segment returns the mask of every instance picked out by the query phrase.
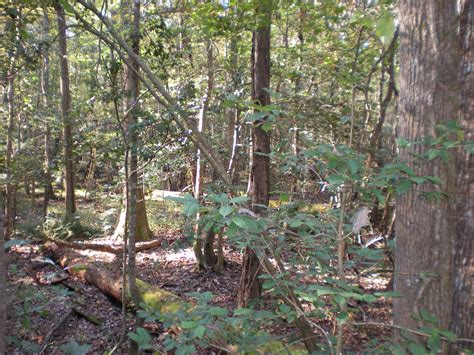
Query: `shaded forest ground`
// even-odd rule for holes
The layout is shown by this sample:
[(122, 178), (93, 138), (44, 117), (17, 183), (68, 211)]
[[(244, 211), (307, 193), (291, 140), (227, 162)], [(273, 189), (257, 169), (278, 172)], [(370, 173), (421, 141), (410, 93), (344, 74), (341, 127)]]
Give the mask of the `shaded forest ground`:
[[(18, 215), (16, 239), (38, 239), (31, 244), (11, 247), (8, 256), (8, 317), (10, 341), (10, 354), (36, 353), (43, 349), (44, 353), (58, 354), (67, 353), (68, 349), (88, 345), (87, 354), (108, 352), (119, 340), (123, 328), (121, 306), (100, 293), (96, 288), (66, 274), (56, 265), (49, 264), (41, 252), (41, 233), (63, 233), (53, 222), (61, 217), (62, 201), (54, 201), (50, 209), (49, 221), (42, 229), (41, 202), (39, 197), (35, 199), (35, 205), (32, 209), (32, 199), (20, 195), (17, 205)], [(137, 272), (141, 279), (187, 299), (190, 292), (213, 292), (211, 304), (231, 310), (235, 309), (235, 299), (240, 272), (240, 251), (225, 247), (226, 266), (223, 274), (196, 271), (191, 245), (193, 239), (183, 231), (184, 220), (180, 217), (179, 207), (172, 202), (148, 199), (147, 204), (148, 216), (155, 238), (162, 240), (162, 247), (137, 254)], [(78, 200), (78, 208), (83, 235), (98, 243), (114, 243), (107, 236), (112, 234), (114, 225), (118, 217), (119, 195), (103, 191), (86, 200), (83, 193)], [(358, 327), (346, 331), (346, 347), (356, 352), (361, 352), (375, 339), (380, 340), (391, 335), (388, 330), (375, 327)], [(391, 318), (391, 301), (383, 299), (375, 303), (367, 304), (356, 302), (348, 305), (359, 309), (356, 321), (389, 323)], [(117, 274), (121, 272), (122, 258), (111, 254), (92, 251), (78, 251), (102, 263), (111, 271)], [(388, 282), (387, 275), (375, 274), (368, 277), (357, 277), (357, 283), (368, 293), (384, 290)], [(293, 326), (283, 322), (278, 324), (272, 324), (268, 330), (274, 335), (290, 337), (298, 333)], [(153, 337), (153, 343), (159, 347), (167, 331), (160, 324), (148, 323), (145, 327)], [(329, 332), (334, 331), (334, 319), (327, 317), (312, 320)], [(265, 308), (273, 308), (275, 300), (268, 295), (264, 297)], [(89, 319), (74, 312), (64, 318), (74, 307), (93, 317)], [(59, 282), (55, 285), (48, 285), (53, 279)], [(209, 353), (209, 350), (201, 349), (199, 353)], [(121, 354), (125, 347), (116, 350)], [(319, 281), (308, 279), (308, 283)], [(44, 350), (45, 341), (49, 342)]]

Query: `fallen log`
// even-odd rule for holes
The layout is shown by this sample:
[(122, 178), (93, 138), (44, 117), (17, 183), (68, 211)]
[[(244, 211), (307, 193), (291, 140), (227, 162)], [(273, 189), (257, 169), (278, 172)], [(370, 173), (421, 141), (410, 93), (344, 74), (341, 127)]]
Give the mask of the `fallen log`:
[[(54, 243), (48, 243), (45, 247), (45, 253), (54, 260), (55, 260), (72, 275), (76, 276), (95, 286), (106, 295), (111, 297), (116, 301), (122, 303), (122, 279), (121, 275), (115, 275), (108, 271), (101, 269), (98, 264), (90, 260), (85, 256), (73, 251), (61, 248)], [(147, 308), (163, 313), (172, 314), (184, 309), (189, 309), (189, 304), (179, 296), (155, 286), (153, 286), (137, 278), (136, 282), (140, 292), (142, 301), (146, 304)], [(257, 353), (266, 354), (264, 353), (294, 354), (307, 354), (305, 349), (297, 345), (293, 345), (287, 346), (280, 341), (273, 341), (266, 344), (260, 349), (256, 349)], [(239, 353), (238, 348), (233, 345), (229, 345), (216, 328), (210, 328), (210, 332), (209, 337), (212, 341), (213, 345), (230, 353)], [(131, 302), (128, 296), (126, 302)]]
[[(46, 238), (47, 241), (52, 242), (61, 247), (73, 249), (78, 250), (92, 250), (102, 252), (111, 253), (117, 255), (122, 254), (124, 249), (123, 246), (114, 246), (106, 244), (88, 243), (84, 243), (70, 242), (62, 241), (51, 238)], [(155, 240), (147, 242), (140, 242), (136, 244), (136, 252), (139, 252), (149, 250), (161, 246), (161, 240)]]

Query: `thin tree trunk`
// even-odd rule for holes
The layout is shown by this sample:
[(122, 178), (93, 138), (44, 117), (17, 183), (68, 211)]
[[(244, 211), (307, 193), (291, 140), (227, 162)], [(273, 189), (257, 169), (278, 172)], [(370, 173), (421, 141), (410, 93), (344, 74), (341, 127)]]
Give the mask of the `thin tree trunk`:
[[(385, 122), (387, 111), (390, 103), (394, 94), (396, 94), (395, 87), (395, 63), (394, 63), (396, 48), (396, 43), (399, 32), (397, 28), (389, 50), (388, 66), (387, 70), (382, 63), (382, 71), (381, 76), (382, 76), (380, 88), (380, 93), (379, 97), (380, 107), (379, 117), (376, 125), (370, 139), (368, 151), (368, 157), (366, 161), (366, 167), (370, 168), (374, 159), (375, 154), (380, 144), (382, 129)], [(385, 71), (386, 69), (389, 76), (389, 82), (385, 96), (383, 96)]]
[[(439, 328), (453, 330), (460, 338), (474, 338), (474, 326), (472, 320), (473, 305), (472, 282), (473, 277), (472, 220), (472, 202), (468, 195), (472, 192), (472, 178), (471, 159), (467, 153), (459, 153), (456, 160), (452, 159), (445, 161), (439, 158), (428, 161), (414, 161), (414, 156), (425, 153), (428, 148), (422, 144), (413, 144), (400, 150), (400, 158), (408, 164), (418, 176), (438, 176), (443, 182), (438, 186), (426, 183), (416, 187), (397, 199), (395, 270), (394, 288), (401, 296), (394, 299), (394, 322), (397, 326), (415, 328), (426, 323), (420, 319), (421, 312), (426, 311), (434, 315), (439, 321)], [(462, 62), (458, 24), (457, 5), (455, 1), (445, 0), (416, 3), (410, 0), (403, 0), (399, 3), (400, 23), (400, 137), (410, 142), (419, 141), (436, 135), (436, 126), (457, 119), (462, 106), (461, 122), (472, 137), (472, 77), (472, 72), (463, 71), (464, 84), (461, 91), (460, 70)], [(433, 202), (420, 195), (420, 191), (436, 192), (448, 195), (437, 202)], [(443, 353), (457, 353), (461, 350), (452, 345), (450, 349), (442, 348)], [(472, 60), (472, 47), (465, 53), (465, 59)], [(468, 24), (472, 24), (472, 7), (469, 8)], [(470, 6), (469, 1), (462, 1), (465, 6)]]
[[(253, 37), (252, 72), (252, 99), (260, 106), (270, 105), (270, 44), (271, 12), (272, 0), (259, 0), (257, 4), (258, 29), (254, 33)], [(266, 213), (265, 209), (259, 206), (268, 206), (269, 202), (270, 176), (270, 160), (268, 155), (270, 151), (270, 135), (262, 127), (263, 119), (254, 123), (252, 131), (252, 166), (250, 176), (250, 192), (252, 209), (256, 214)], [(261, 295), (261, 283), (258, 277), (261, 271), (259, 259), (251, 247), (247, 247), (243, 255), (242, 270), (239, 286), (237, 302), (240, 307), (248, 307), (250, 300), (258, 300)]]
[(12, 47), (10, 51), (10, 62), (9, 69), (7, 73), (8, 83), (7, 95), (8, 109), (8, 114), (7, 137), (5, 157), (6, 178), (5, 213), (3, 227), (5, 240), (9, 240), (13, 234), (15, 214), (14, 198), (15, 192), (15, 187), (13, 182), (12, 163), (15, 115), (15, 76), (16, 64), (18, 56), (18, 47), (20, 38), (19, 37), (19, 19), (15, 18), (9, 22), (8, 26), (13, 35)]
[(74, 176), (73, 138), (72, 135), (73, 121), (71, 114), (71, 98), (69, 80), (69, 72), (67, 54), (66, 21), (64, 9), (60, 5), (56, 3), (55, 8), (57, 16), (58, 38), (58, 51), (61, 76), (61, 109), (63, 128), (64, 149), (65, 171), (65, 184), (66, 220), (70, 219), (76, 211), (75, 199)]
[[(49, 64), (49, 51), (45, 51), (43, 54), (42, 72), (41, 79), (41, 90), (43, 98), (43, 105), (44, 103), (43, 111), (46, 119), (44, 136), (45, 174), (43, 204), (43, 217), (45, 218), (47, 214), (48, 205), (52, 192), (52, 187), (51, 168), (52, 164), (51, 147), (51, 129), (49, 121), (49, 109), (50, 101), (49, 103), (50, 87)], [(50, 29), (48, 15), (45, 9), (44, 11), (43, 18), (43, 36), (46, 37), (49, 33)]]
[[(214, 84), (213, 73), (213, 52), (211, 40), (206, 40), (207, 66), (207, 85), (205, 94), (202, 103), (199, 115), (198, 128), (199, 132), (205, 133), (207, 124), (207, 114), (210, 98), (211, 97)], [(201, 199), (203, 192), (203, 182), (205, 166), (203, 158), (200, 150), (198, 147), (196, 154), (196, 167), (194, 191), (194, 198)], [(202, 234), (198, 225), (196, 223), (195, 234), (194, 250), (198, 269), (204, 269), (206, 259), (202, 249), (203, 244), (202, 241)], [(198, 222), (199, 220), (200, 216), (199, 212), (196, 217)], [(210, 252), (209, 247), (206, 252)], [(208, 255), (206, 260), (210, 260)]]
[[(139, 107), (137, 103), (139, 96), (139, 81), (136, 73), (139, 69), (137, 63), (133, 62), (134, 66), (133, 70), (129, 70), (127, 87), (128, 85), (129, 105), (130, 111), (128, 119), (128, 141), (130, 148), (130, 163), (128, 169), (128, 197), (127, 201), (128, 221), (128, 276), (131, 298), (133, 302), (136, 306), (140, 304), (141, 298), (136, 282), (136, 271), (135, 248), (137, 225), (137, 202), (138, 198), (137, 194), (138, 184), (138, 147), (137, 118)], [(133, 20), (131, 38), (133, 53), (139, 55), (140, 33), (140, 0), (133, 0)], [(134, 354), (138, 353), (138, 348), (135, 342), (131, 340), (131, 345), (129, 350), (129, 354)], [(138, 316), (136, 319), (136, 327), (140, 326), (140, 320)]]
[[(6, 266), (6, 254), (4, 246), (5, 241), (3, 228), (0, 228), (0, 301), (0, 354), (7, 354), (6, 350), (7, 322), (7, 316), (6, 318), (8, 299), (7, 295), (7, 291)], [(0, 207), (0, 222), (4, 219), (3, 211)], [(0, 206), (3, 206), (2, 196), (0, 196)]]

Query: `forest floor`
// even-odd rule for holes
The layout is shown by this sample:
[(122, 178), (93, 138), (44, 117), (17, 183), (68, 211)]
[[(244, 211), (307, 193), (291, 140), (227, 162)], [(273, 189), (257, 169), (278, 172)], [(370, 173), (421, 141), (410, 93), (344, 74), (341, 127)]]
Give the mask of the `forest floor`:
[[(38, 241), (28, 245), (11, 247), (8, 254), (8, 315), (10, 342), (9, 354), (37, 353), (42, 351), (46, 354), (101, 354), (112, 349), (123, 333), (122, 307), (104, 295), (94, 287), (74, 277), (61, 273), (57, 265), (48, 264), (41, 251), (42, 242)], [(187, 299), (190, 292), (210, 292), (214, 295), (210, 304), (231, 310), (235, 309), (235, 299), (239, 279), (241, 254), (229, 248), (225, 249), (226, 264), (224, 274), (195, 271), (194, 257), (189, 238), (183, 235), (177, 221), (179, 211), (174, 205), (152, 202), (148, 204), (151, 225), (156, 239), (162, 240), (162, 247), (142, 252), (137, 255), (137, 276), (147, 282)], [(102, 198), (100, 202), (83, 200), (78, 206), (83, 223), (87, 223), (91, 229), (105, 228), (109, 220), (116, 218), (119, 211), (110, 209), (115, 199)], [(375, 327), (359, 327), (348, 330), (345, 335), (345, 347), (359, 353), (374, 339), (382, 339), (391, 335), (388, 329)], [(382, 299), (374, 304), (356, 303), (349, 305), (360, 309), (355, 321), (391, 323), (391, 301)], [(19, 233), (15, 238), (22, 239), (31, 234), (41, 209), (39, 202), (34, 210), (26, 199), (19, 204)], [(92, 251), (79, 251), (117, 273), (121, 271), (121, 258), (111, 254)], [(368, 293), (385, 290), (388, 280), (378, 275), (370, 277), (358, 277), (358, 284)], [(158, 345), (168, 331), (157, 324), (149, 323), (146, 328)], [(285, 322), (266, 330), (276, 335), (290, 335), (296, 333), (296, 329)], [(334, 330), (334, 320), (326, 318), (313, 320), (321, 327), (330, 333)], [(88, 319), (71, 310), (74, 308), (93, 316)], [(47, 284), (53, 276), (62, 280), (55, 285)], [(271, 306), (272, 301), (267, 294), (264, 298), (265, 305)], [(54, 202), (52, 210), (60, 210), (61, 202)], [(97, 237), (94, 242), (108, 242), (107, 237)], [(124, 353), (124, 347), (120, 347), (116, 353)], [(208, 350), (203, 350), (198, 353), (213, 353)]]

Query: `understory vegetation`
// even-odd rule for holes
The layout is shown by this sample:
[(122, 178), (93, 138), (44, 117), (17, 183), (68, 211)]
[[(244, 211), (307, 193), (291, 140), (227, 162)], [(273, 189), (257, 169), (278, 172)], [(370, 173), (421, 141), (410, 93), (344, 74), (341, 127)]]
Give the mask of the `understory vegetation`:
[(14, 0), (0, 3), (0, 82), (3, 90), (0, 171), (2, 232), (0, 242), (0, 354), (119, 354), (123, 353), (216, 354), (230, 353), (283, 354), (472, 354), (474, 350), (473, 301), (472, 193), (473, 107), (472, 1), (347, 0), (161, 1), (129, 0)]

